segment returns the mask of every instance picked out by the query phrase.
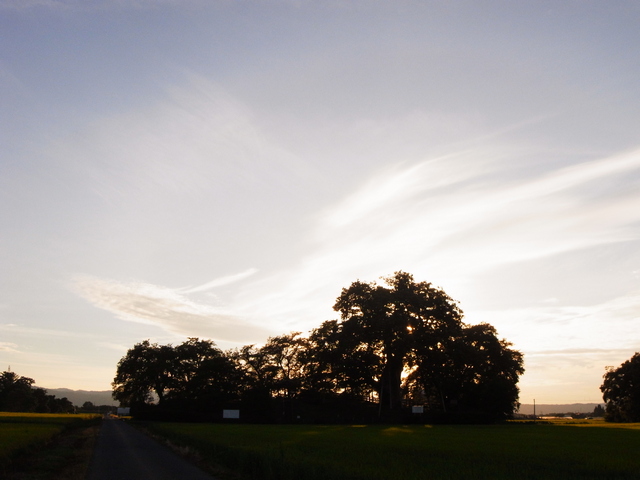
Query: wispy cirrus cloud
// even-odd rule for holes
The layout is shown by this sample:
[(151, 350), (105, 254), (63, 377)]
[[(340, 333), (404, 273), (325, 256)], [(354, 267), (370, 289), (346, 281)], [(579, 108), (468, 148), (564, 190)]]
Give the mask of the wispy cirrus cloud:
[(271, 332), (266, 327), (250, 323), (227, 308), (199, 303), (191, 300), (178, 290), (147, 283), (131, 282), (120, 282), (87, 276), (79, 276), (75, 279), (73, 287), (76, 292), (95, 306), (113, 313), (122, 320), (153, 325), (173, 334), (188, 336), (200, 336), (220, 341), (234, 343), (242, 343), (263, 341)]
[(179, 292), (183, 294), (195, 293), (210, 290), (214, 288), (231, 284), (245, 279), (253, 275), (259, 271), (255, 268), (251, 268), (245, 271), (232, 275), (219, 278), (196, 287), (187, 287), (177, 290)]
[[(336, 317), (331, 307), (341, 288), (356, 279), (373, 280), (401, 269), (442, 286), (469, 282), (471, 278), (501, 265), (518, 263), (640, 238), (640, 191), (630, 187), (640, 179), (640, 149), (556, 169), (550, 168), (535, 174), (512, 174), (506, 179), (502, 173), (515, 151), (507, 149), (474, 149), (410, 165), (398, 165), (373, 176), (354, 192), (319, 215), (305, 256), (292, 268), (271, 273), (243, 287), (238, 295), (247, 314), (264, 318), (283, 327), (313, 328), (323, 320)], [(559, 320), (572, 312), (547, 309), (548, 316)], [(622, 307), (619, 303), (612, 306), (617, 312)]]
[(542, 305), (535, 307), (512, 309), (475, 311), (474, 318), (478, 321), (484, 321), (496, 325), (502, 334), (528, 352), (539, 354), (546, 352), (567, 352), (580, 353), (577, 349), (582, 349), (585, 354), (591, 351), (625, 350), (636, 348), (640, 343), (640, 334), (637, 327), (640, 320), (640, 292), (631, 293), (594, 304), (572, 305)]
[(491, 157), (494, 153), (478, 150), (429, 161), (393, 172), (384, 172), (351, 197), (328, 212), (319, 229), (319, 239), (326, 247), (318, 250), (315, 255), (327, 257), (322, 262), (339, 261), (345, 265), (380, 263), (420, 266), (417, 268), (441, 271), (455, 269), (467, 274), (504, 263), (517, 262), (603, 244), (640, 239), (640, 190), (627, 187), (640, 179), (640, 150), (634, 151), (539, 174), (533, 178), (526, 177), (506, 179), (500, 173), (507, 165), (504, 158)]

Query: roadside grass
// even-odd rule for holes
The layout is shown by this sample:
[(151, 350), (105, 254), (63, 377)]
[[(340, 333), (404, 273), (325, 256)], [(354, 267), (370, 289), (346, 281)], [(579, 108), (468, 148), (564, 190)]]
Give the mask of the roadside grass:
[(40, 414), (0, 412), (0, 477), (10, 479), (22, 479), (83, 478), (92, 452), (93, 443), (101, 416), (92, 415), (62, 414)]
[(576, 423), (511, 423), (499, 425), (337, 426), (193, 424), (149, 422), (143, 424), (146, 428), (211, 465), (220, 465), (251, 478), (266, 479), (384, 480), (453, 479), (599, 479), (640, 479), (640, 426), (626, 425), (622, 427), (602, 423)]

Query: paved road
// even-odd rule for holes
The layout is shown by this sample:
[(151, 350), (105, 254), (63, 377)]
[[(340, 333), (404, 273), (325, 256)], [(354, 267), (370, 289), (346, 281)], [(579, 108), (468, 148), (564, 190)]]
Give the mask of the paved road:
[(121, 420), (113, 419), (105, 419), (102, 424), (87, 476), (87, 480), (173, 480), (177, 479), (186, 480), (215, 480), (214, 478), (180, 457), (167, 447), (158, 443)]

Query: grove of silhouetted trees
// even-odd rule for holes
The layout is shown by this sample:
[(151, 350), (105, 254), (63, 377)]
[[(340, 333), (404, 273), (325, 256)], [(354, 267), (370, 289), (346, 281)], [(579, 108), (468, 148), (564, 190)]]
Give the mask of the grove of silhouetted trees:
[(131, 406), (134, 414), (142, 417), (205, 420), (222, 419), (222, 409), (240, 409), (240, 422), (316, 422), (320, 423), (392, 421), (492, 421), (508, 418), (518, 407), (518, 380), (523, 371), (523, 355), (498, 337), (495, 328), (488, 324), (470, 325), (463, 323), (463, 314), (457, 303), (443, 291), (426, 282), (416, 282), (409, 273), (397, 272), (381, 284), (356, 281), (342, 291), (334, 306), (341, 319), (326, 321), (306, 336), (296, 332), (269, 338), (264, 346), (249, 345), (223, 352), (212, 341), (190, 338), (178, 346), (160, 345), (146, 341), (136, 344), (119, 362), (113, 384), (113, 397), (125, 406)]
[(7, 412), (25, 412), (48, 413), (71, 413), (75, 410), (73, 404), (66, 398), (57, 398), (53, 395), (48, 395), (46, 390), (38, 387), (33, 387), (34, 380), (30, 378), (22, 376), (10, 371), (5, 371), (0, 374), (0, 411)]

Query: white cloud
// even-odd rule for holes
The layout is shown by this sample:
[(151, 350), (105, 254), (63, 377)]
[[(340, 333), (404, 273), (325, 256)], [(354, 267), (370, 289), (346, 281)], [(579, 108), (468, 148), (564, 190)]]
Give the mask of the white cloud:
[(106, 348), (112, 350), (113, 350), (124, 353), (132, 346), (128, 346), (120, 344), (109, 342), (99, 342), (96, 344), (100, 347)]
[(255, 274), (259, 270), (252, 268), (245, 271), (232, 275), (219, 278), (196, 287), (187, 287), (177, 290), (179, 292), (185, 294), (207, 291), (217, 287), (228, 285), (245, 279)]
[(628, 175), (640, 175), (640, 150), (581, 164), (551, 172), (538, 178), (500, 183), (500, 169), (505, 167), (504, 157), (498, 157), (495, 152), (476, 150), (425, 162), (412, 166), (384, 172), (351, 196), (328, 212), (319, 229), (319, 238), (323, 246), (315, 254), (352, 264), (387, 263), (394, 258), (398, 263), (427, 264), (441, 271), (459, 263), (465, 273), (492, 267), (498, 264), (521, 261), (602, 244), (640, 238), (640, 210), (636, 207), (640, 202), (640, 192), (632, 191), (620, 196), (611, 195), (601, 199), (592, 199), (591, 184), (617, 177), (622, 184)]
[[(388, 222), (397, 215), (388, 215), (393, 207), (401, 213), (400, 207), (418, 200), (419, 196), (449, 187), (453, 187), (482, 174), (495, 161), (485, 152), (479, 155), (477, 151), (463, 151), (407, 166), (401, 164), (393, 166), (379, 173), (356, 191), (327, 212), (320, 226), (320, 230), (344, 227), (351, 228), (353, 223), (369, 219), (379, 220), (383, 211)], [(474, 161), (466, 164), (467, 168), (460, 170), (458, 164), (473, 155)]]
[[(626, 177), (640, 169), (640, 155), (638, 151), (587, 162), (537, 176), (500, 183), (500, 170), (513, 153), (510, 148), (469, 150), (412, 165), (398, 165), (375, 176), (352, 194), (318, 217), (317, 229), (311, 232), (308, 252), (293, 267), (264, 273), (261, 278), (234, 286), (232, 298), (225, 299), (224, 306), (197, 303), (186, 296), (248, 279), (257, 272), (251, 269), (197, 286), (174, 289), (141, 283), (124, 283), (85, 278), (77, 284), (83, 296), (94, 304), (117, 315), (121, 319), (153, 324), (173, 333), (205, 336), (245, 343), (264, 340), (268, 334), (288, 329), (309, 329), (336, 315), (331, 308), (342, 287), (357, 279), (373, 280), (401, 269), (441, 286), (467, 281), (478, 273), (505, 263), (512, 263), (637, 237), (640, 233), (634, 224), (640, 221), (640, 212), (635, 207), (640, 199), (640, 192), (593, 200), (589, 185), (609, 177)], [(547, 310), (556, 322), (573, 314), (569, 311)]]
[[(480, 273), (504, 264), (521, 262), (600, 245), (640, 238), (640, 230), (636, 227), (640, 219), (640, 191), (593, 199), (592, 184), (613, 177), (620, 184), (640, 172), (640, 150), (608, 157), (528, 178), (513, 179), (501, 184), (501, 170), (514, 152), (507, 149), (482, 150), (478, 149), (410, 165), (400, 165), (383, 171), (320, 216), (307, 253), (293, 268), (265, 276), (241, 289), (238, 303), (247, 317), (268, 318), (270, 323), (285, 328), (312, 328), (324, 320), (336, 317), (331, 308), (341, 289), (357, 279), (369, 281), (401, 269), (441, 286), (465, 283)], [(547, 310), (549, 316), (557, 320), (573, 315), (568, 311)]]
[(78, 276), (74, 283), (74, 289), (84, 298), (96, 306), (113, 313), (122, 320), (153, 325), (174, 334), (189, 336), (201, 336), (220, 341), (244, 343), (254, 341), (262, 341), (270, 332), (266, 327), (248, 323), (245, 319), (238, 316), (225, 307), (196, 303), (174, 289), (145, 283), (125, 283), (85, 276)]
[(474, 322), (487, 322), (496, 326), (501, 334), (527, 352), (542, 354), (549, 352), (573, 351), (577, 348), (588, 352), (592, 350), (631, 349), (640, 344), (640, 333), (637, 328), (640, 317), (640, 292), (614, 298), (594, 305), (547, 306), (543, 305), (530, 308), (495, 310), (479, 310), (467, 312)]

